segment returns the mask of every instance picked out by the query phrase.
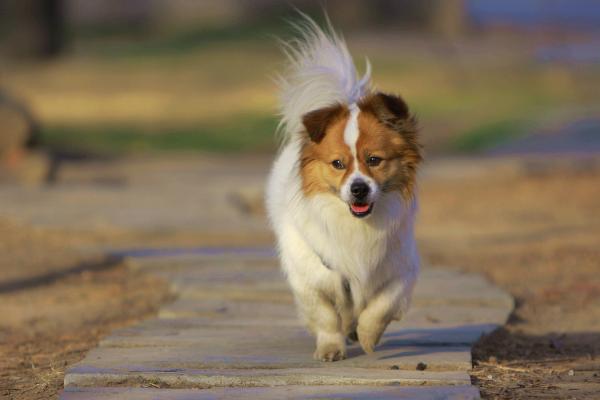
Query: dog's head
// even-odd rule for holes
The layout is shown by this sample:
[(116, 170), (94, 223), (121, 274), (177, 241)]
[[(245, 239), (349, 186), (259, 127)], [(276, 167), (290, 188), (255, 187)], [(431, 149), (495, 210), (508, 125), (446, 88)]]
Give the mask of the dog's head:
[(303, 124), (306, 131), (306, 136), (301, 152), (301, 165), (302, 188), (306, 196), (322, 193), (332, 193), (348, 204), (350, 212), (356, 217), (361, 218), (369, 215), (381, 197), (389, 193), (397, 193), (409, 200), (413, 195), (416, 168), (421, 159), (420, 145), (418, 145), (416, 119), (410, 113), (406, 103), (399, 97), (380, 93), (376, 93), (363, 98), (359, 103), (349, 107), (339, 104), (309, 112), (303, 116)]

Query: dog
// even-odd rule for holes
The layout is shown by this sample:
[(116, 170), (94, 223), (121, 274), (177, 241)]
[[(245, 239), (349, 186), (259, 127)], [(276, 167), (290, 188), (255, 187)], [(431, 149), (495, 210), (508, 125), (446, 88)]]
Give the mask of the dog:
[(359, 76), (343, 38), (335, 32), (328, 19), (324, 29), (304, 14), (296, 27), (299, 37), (282, 45), (288, 61), (287, 70), (277, 79), (281, 95), (281, 118), (279, 130), (283, 142), (269, 174), (266, 192), (266, 206), (270, 222), (276, 236), (281, 265), (293, 293), (300, 316), (316, 339), (315, 360), (336, 361), (346, 358), (346, 340), (357, 341), (366, 353), (372, 353), (389, 323), (402, 317), (407, 311), (419, 270), (419, 257), (413, 233), (417, 208), (416, 173), (422, 158), (416, 119), (401, 97), (372, 89), (370, 62), (366, 60), (366, 74)]

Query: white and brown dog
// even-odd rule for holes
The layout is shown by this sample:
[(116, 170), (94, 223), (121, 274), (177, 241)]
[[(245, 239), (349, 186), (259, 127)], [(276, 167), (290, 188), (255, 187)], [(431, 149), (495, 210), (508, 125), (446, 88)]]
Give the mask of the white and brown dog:
[(283, 144), (269, 177), (266, 202), (271, 222), (277, 236), (280, 258), (301, 315), (316, 338), (315, 359), (333, 362), (346, 357), (346, 338), (358, 340), (365, 352), (371, 353), (390, 322), (401, 318), (407, 310), (419, 269), (419, 259), (413, 231), (417, 203), (415, 195), (415, 173), (421, 157), (417, 136), (416, 121), (400, 97), (375, 91), (370, 87), (370, 67), (368, 61), (365, 76), (359, 77), (344, 41), (329, 27), (324, 31), (307, 17), (299, 26), (300, 38), (285, 45), (290, 67), (280, 81)]

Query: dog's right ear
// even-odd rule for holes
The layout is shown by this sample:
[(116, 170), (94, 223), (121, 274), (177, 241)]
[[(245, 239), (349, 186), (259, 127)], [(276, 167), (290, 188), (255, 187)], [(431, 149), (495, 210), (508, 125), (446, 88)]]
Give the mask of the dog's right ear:
[(306, 130), (308, 135), (313, 142), (318, 143), (322, 140), (325, 135), (327, 128), (332, 121), (344, 111), (343, 105), (335, 105), (311, 111), (303, 115), (302, 122)]

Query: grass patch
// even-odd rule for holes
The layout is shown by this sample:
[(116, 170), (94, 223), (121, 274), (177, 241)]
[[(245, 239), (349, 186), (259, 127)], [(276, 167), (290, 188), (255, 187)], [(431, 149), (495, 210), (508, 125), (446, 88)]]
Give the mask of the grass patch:
[(452, 143), (452, 149), (459, 152), (476, 152), (484, 150), (509, 141), (523, 135), (526, 129), (529, 124), (522, 120), (511, 119), (507, 119), (483, 124), (471, 130), (457, 136)]
[(220, 43), (233, 43), (256, 42), (264, 40), (277, 31), (278, 26), (266, 27), (261, 27), (253, 25), (241, 25), (233, 28), (211, 27), (203, 27), (196, 29), (183, 30), (163, 37), (147, 38), (140, 40), (122, 41), (117, 43), (103, 42), (95, 44), (92, 51), (97, 55), (104, 58), (135, 58), (158, 57), (182, 55)]
[[(165, 32), (153, 31), (150, 26), (143, 24), (130, 26), (121, 24), (108, 25), (96, 27), (79, 28), (70, 32), (71, 41), (79, 41), (98, 56), (108, 58), (137, 58), (185, 55), (195, 51), (219, 44), (234, 44), (242, 46), (248, 43), (261, 43), (268, 39), (275, 43), (274, 37), (289, 37), (294, 30), (287, 21), (298, 19), (298, 15), (286, 5), (282, 5), (281, 10), (275, 10), (260, 17), (243, 21), (236, 21), (226, 24), (213, 26), (204, 24), (173, 29)], [(314, 19), (323, 24), (323, 17), (318, 13)]]
[(275, 146), (274, 133), (278, 122), (273, 116), (258, 116), (254, 115), (234, 117), (227, 121), (176, 127), (150, 127), (134, 125), (80, 126), (50, 126), (43, 129), (42, 134), (42, 142), (43, 146), (54, 151), (70, 151), (91, 153), (114, 154), (166, 151), (196, 151), (219, 152), (262, 151), (272, 150)]

